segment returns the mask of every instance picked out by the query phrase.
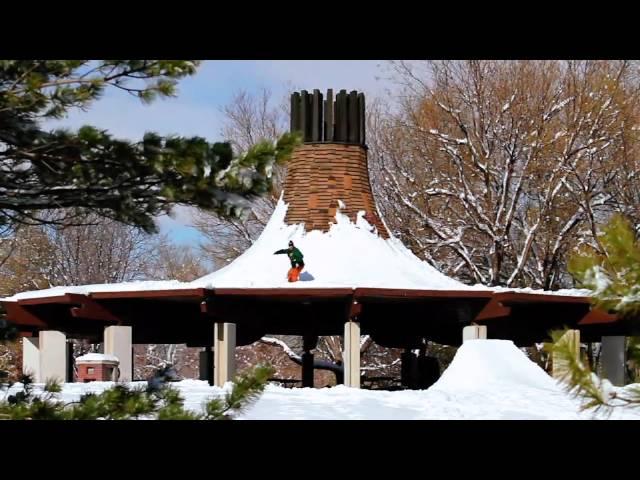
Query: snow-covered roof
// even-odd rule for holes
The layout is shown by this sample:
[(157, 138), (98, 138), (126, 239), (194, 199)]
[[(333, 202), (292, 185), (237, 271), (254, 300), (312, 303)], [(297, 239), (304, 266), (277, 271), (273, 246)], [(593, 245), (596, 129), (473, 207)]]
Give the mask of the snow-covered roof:
[(14, 301), (27, 299), (62, 296), (66, 294), (74, 294), (87, 295), (91, 293), (114, 292), (129, 292), (180, 289), (191, 288), (188, 282), (170, 281), (136, 281), (132, 282), (128, 282), (104, 284), (96, 284), (76, 286), (59, 286), (46, 289), (22, 292), (0, 300), (5, 301)]
[[(285, 220), (287, 205), (280, 199), (271, 218), (260, 237), (250, 248), (226, 267), (192, 282), (193, 286), (207, 288), (356, 288), (387, 288), (443, 290), (463, 290), (471, 288), (462, 283), (448, 277), (417, 257), (396, 238), (384, 239), (377, 235), (372, 226), (360, 214), (355, 223), (338, 211), (334, 223), (326, 233), (316, 230), (307, 233), (302, 224), (286, 225)], [(305, 267), (299, 281), (291, 284), (287, 280), (287, 272), (290, 266), (287, 255), (273, 255), (276, 250), (287, 248), (289, 240), (304, 254)]]
[(499, 286), (492, 287), (485, 287), (495, 293), (519, 293), (528, 294), (551, 295), (561, 296), (584, 297), (588, 297), (594, 294), (593, 292), (587, 289), (579, 289), (575, 288), (571, 289), (562, 289), (550, 291), (548, 290), (528, 288), (511, 288)]
[[(61, 287), (20, 293), (2, 300), (15, 301), (23, 299), (61, 296), (68, 293), (83, 294), (113, 292), (190, 289), (199, 288), (302, 288), (306, 289), (347, 288), (382, 288), (412, 290), (455, 290), (536, 293), (576, 296), (589, 296), (589, 290), (565, 290), (553, 292), (529, 289), (512, 289), (479, 285), (469, 286), (447, 276), (416, 256), (395, 237), (385, 239), (379, 236), (371, 225), (359, 214), (355, 223), (338, 210), (334, 223), (326, 233), (316, 230), (306, 232), (303, 224), (287, 225), (285, 221), (288, 206), (280, 199), (272, 216), (258, 240), (244, 253), (225, 267), (191, 282), (167, 281), (148, 281)], [(287, 272), (290, 266), (287, 255), (273, 255), (276, 250), (287, 248), (290, 240), (303, 252), (305, 265), (299, 282), (291, 283), (287, 282)]]
[(87, 353), (87, 354), (80, 356), (75, 359), (76, 363), (93, 363), (110, 362), (114, 362), (118, 363), (119, 361), (118, 357), (110, 354), (94, 353)]

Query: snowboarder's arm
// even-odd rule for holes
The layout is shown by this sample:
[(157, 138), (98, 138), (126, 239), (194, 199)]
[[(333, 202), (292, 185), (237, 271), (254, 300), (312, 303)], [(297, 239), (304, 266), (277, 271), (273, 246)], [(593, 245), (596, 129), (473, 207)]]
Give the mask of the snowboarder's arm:
[(283, 249), (279, 250), (275, 252), (274, 251), (274, 255), (280, 254), (284, 254), (288, 253), (288, 250), (286, 249)]

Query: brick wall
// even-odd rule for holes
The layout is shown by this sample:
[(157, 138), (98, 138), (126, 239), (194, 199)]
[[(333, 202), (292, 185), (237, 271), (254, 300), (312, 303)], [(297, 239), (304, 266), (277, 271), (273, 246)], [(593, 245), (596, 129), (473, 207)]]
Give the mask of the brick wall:
[(340, 211), (355, 222), (358, 211), (365, 211), (365, 219), (377, 228), (378, 233), (384, 238), (389, 238), (388, 233), (378, 215), (370, 184), (366, 149), (359, 145), (325, 143), (303, 144), (295, 150), (289, 163), (284, 188), (284, 200), (289, 206), (285, 220), (287, 224), (304, 223), (307, 231), (315, 230), (328, 231), (331, 224), (335, 222), (335, 215), (339, 205), (338, 200), (342, 201), (346, 207)]
[(112, 381), (112, 373), (115, 367), (111, 364), (91, 363), (93, 364), (78, 364), (78, 382), (97, 381)]

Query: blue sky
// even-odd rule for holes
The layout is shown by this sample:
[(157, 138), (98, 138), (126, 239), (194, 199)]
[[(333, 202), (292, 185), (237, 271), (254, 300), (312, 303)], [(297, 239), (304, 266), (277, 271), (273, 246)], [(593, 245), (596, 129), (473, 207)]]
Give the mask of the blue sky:
[[(317, 61), (309, 60), (239, 61), (205, 61), (196, 74), (180, 82), (177, 98), (158, 100), (147, 106), (123, 92), (110, 91), (86, 112), (74, 111), (66, 118), (51, 123), (51, 127), (62, 127), (77, 128), (86, 124), (106, 129), (118, 137), (140, 139), (146, 131), (154, 131), (164, 135), (173, 134), (189, 136), (198, 135), (213, 141), (222, 141), (220, 108), (227, 103), (237, 90), (257, 91), (264, 87), (271, 89), (275, 98), (281, 98), (292, 88), (308, 89), (357, 89), (372, 97), (386, 94), (388, 70), (384, 61), (355, 60)], [(199, 233), (188, 226), (189, 220), (188, 211), (177, 209), (173, 218), (163, 217), (158, 220), (161, 231), (168, 234), (177, 243), (198, 243)]]

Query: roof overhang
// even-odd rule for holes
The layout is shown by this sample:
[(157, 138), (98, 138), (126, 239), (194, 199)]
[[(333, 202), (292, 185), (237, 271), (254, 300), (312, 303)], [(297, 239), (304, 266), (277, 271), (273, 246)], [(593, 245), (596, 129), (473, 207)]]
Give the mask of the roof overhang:
[[(362, 321), (364, 334), (368, 328), (379, 333), (393, 330), (406, 331), (412, 335), (433, 335), (443, 341), (459, 343), (461, 326), (473, 323), (487, 324), (494, 331), (517, 336), (524, 331), (523, 340), (547, 334), (550, 327), (564, 325), (574, 328), (619, 328), (617, 316), (593, 308), (589, 297), (517, 292), (494, 292), (490, 290), (428, 290), (371, 288), (212, 288), (94, 292), (87, 294), (70, 294), (0, 302), (6, 307), (8, 319), (16, 324), (26, 334), (42, 329), (55, 328), (81, 336), (88, 332), (98, 336), (106, 325), (130, 325), (141, 331), (138, 343), (181, 343), (186, 339), (196, 343), (208, 342), (210, 320), (236, 323), (247, 332), (246, 341), (265, 333), (295, 332), (317, 327), (317, 334), (339, 334), (342, 324), (349, 319)], [(175, 342), (166, 340), (172, 339), (172, 328), (175, 332)], [(165, 341), (149, 341), (157, 338)]]

